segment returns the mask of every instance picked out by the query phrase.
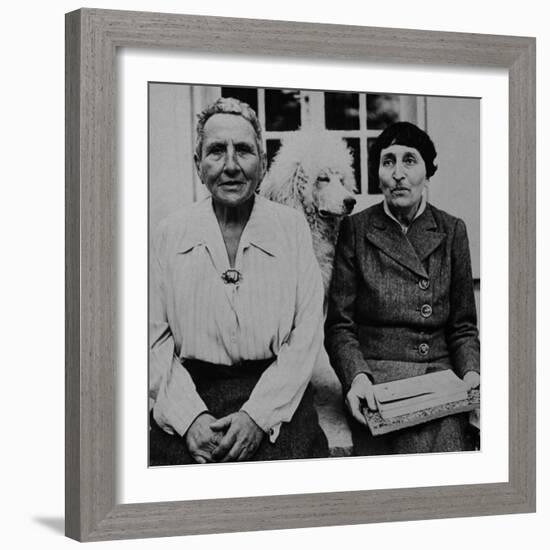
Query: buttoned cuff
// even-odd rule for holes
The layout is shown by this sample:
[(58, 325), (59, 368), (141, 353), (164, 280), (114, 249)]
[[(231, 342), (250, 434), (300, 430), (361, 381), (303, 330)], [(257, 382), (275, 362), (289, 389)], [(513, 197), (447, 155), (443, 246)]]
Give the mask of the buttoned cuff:
[(279, 435), (282, 423), (279, 423), (272, 426), (269, 424), (266, 413), (261, 413), (259, 410), (248, 403), (246, 403), (240, 410), (244, 412), (249, 415), (252, 420), (266, 433), (271, 443), (275, 443)]
[(161, 429), (172, 435), (176, 433), (182, 437), (184, 437), (187, 431), (196, 418), (203, 413), (208, 412), (208, 409), (198, 394), (196, 399), (183, 400), (176, 403), (162, 396), (159, 397), (153, 408), (153, 417)]

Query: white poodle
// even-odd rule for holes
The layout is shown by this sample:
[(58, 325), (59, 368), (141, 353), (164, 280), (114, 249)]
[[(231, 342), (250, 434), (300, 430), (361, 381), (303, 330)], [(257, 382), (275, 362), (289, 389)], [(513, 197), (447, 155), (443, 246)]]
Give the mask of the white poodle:
[(287, 205), (304, 212), (311, 230), (314, 250), (322, 272), (326, 298), (331, 278), (335, 248), (341, 218), (351, 213), (356, 202), (353, 193), (355, 182), (352, 164), (352, 154), (343, 139), (324, 131), (314, 132), (296, 131), (284, 138), (281, 147), (260, 187), (260, 194), (273, 201)]
[[(299, 131), (288, 135), (283, 141), (282, 145), (260, 187), (260, 194), (272, 200), (303, 211), (311, 229), (314, 251), (321, 269), (325, 291), (325, 308), (332, 272), (335, 248), (342, 217), (351, 213), (356, 202), (353, 193), (355, 182), (352, 166), (352, 155), (343, 139), (325, 131), (314, 133)], [(328, 438), (332, 456), (346, 456), (351, 454), (352, 442), (344, 411), (341, 386), (329, 362), (326, 350), (322, 348), (316, 361), (312, 382), (316, 390), (315, 398), (320, 424)]]

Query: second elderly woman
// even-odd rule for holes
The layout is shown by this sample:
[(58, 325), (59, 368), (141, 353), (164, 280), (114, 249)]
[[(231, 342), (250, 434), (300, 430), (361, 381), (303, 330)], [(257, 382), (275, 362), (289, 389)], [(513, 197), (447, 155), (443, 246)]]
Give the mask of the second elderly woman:
[(337, 248), (326, 323), (326, 345), (332, 363), (343, 385), (350, 414), (356, 455), (458, 451), (470, 449), (466, 415), (454, 415), (374, 438), (366, 427), (363, 406), (376, 409), (372, 385), (450, 368), (472, 388), (479, 385), (479, 344), (468, 238), (464, 222), (426, 202), (425, 187), (437, 168), (435, 164), (436, 152), (433, 142), (425, 132), (409, 122), (399, 122), (385, 129), (371, 148), (369, 160), (372, 177), (376, 177), (384, 197), (383, 202), (345, 219), (342, 225)]

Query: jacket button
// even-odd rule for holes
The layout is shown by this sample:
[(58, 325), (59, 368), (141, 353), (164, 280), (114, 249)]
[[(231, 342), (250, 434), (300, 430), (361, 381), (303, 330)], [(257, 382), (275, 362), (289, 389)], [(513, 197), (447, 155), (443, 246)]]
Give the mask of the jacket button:
[(428, 279), (420, 279), (418, 283), (419, 287), (423, 290), (427, 290), (429, 287), (430, 283)]
[(422, 316), (426, 318), (430, 317), (432, 314), (432, 307), (428, 304), (423, 304), (420, 311)]
[(424, 356), (428, 354), (429, 350), (429, 345), (426, 343), (421, 343), (419, 346), (418, 350), (420, 354)]

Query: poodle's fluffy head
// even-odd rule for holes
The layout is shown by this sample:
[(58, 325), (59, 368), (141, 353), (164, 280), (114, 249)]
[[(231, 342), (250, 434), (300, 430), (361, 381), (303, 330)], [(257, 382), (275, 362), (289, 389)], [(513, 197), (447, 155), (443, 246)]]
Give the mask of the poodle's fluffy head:
[(284, 138), (281, 147), (260, 187), (260, 193), (270, 199), (297, 208), (302, 208), (307, 215), (315, 214), (321, 218), (339, 217), (351, 213), (356, 201), (353, 194), (355, 183), (352, 165), (353, 157), (344, 140), (327, 132), (311, 132), (297, 131)]

